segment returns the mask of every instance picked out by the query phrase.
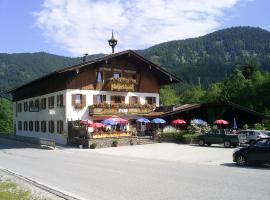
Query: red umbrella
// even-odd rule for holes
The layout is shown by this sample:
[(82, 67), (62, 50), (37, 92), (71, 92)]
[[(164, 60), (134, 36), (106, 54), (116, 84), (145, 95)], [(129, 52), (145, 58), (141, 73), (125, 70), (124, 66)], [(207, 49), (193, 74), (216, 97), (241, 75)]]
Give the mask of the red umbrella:
[(105, 127), (105, 125), (101, 123), (96, 123), (98, 122), (91, 124), (90, 126), (94, 128), (101, 128)]
[(91, 125), (93, 123), (91, 121), (87, 120), (81, 120), (79, 123), (82, 125)]
[(176, 124), (174, 125), (179, 124), (186, 124), (186, 121), (181, 119), (177, 119), (175, 120), (174, 120), (170, 123), (172, 124)]
[(112, 120), (119, 124), (124, 124), (128, 123), (128, 120), (115, 116), (110, 117), (112, 118), (108, 118), (108, 120)]
[(216, 120), (215, 119), (214, 124), (221, 124), (219, 125), (224, 124), (228, 124), (230, 123), (225, 120), (219, 119), (220, 120)]

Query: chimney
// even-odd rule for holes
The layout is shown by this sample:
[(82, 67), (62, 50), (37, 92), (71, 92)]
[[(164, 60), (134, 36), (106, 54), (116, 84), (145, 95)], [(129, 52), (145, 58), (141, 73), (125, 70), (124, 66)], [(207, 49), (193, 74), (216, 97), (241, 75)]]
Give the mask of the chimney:
[(86, 61), (88, 54), (86, 52), (83, 57), (83, 62), (87, 62)]

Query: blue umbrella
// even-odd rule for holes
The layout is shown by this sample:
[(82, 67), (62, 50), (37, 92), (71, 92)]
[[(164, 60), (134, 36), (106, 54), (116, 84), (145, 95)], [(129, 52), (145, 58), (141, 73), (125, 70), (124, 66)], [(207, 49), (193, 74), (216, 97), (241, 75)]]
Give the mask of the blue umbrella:
[(136, 120), (136, 122), (145, 123), (150, 123), (150, 120), (149, 120), (145, 118), (140, 118)]
[(198, 125), (204, 125), (208, 122), (203, 121), (205, 120), (199, 119), (194, 119), (190, 122), (195, 124)]
[(232, 128), (234, 129), (237, 129), (237, 125), (236, 120), (234, 117), (233, 126)]
[(162, 124), (166, 123), (166, 121), (160, 118), (156, 118), (154, 119), (150, 122), (157, 124)]
[(106, 125), (116, 125), (117, 123), (117, 122), (111, 119), (106, 119), (100, 122), (103, 124)]

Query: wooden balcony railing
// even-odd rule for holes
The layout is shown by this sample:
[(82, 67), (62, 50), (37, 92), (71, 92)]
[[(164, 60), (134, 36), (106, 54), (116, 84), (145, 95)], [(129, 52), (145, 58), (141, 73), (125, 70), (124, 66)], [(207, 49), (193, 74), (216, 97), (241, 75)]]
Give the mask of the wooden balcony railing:
[(89, 107), (89, 114), (91, 115), (95, 114), (99, 115), (105, 114), (109, 115), (126, 114), (146, 114), (154, 110), (154, 106), (146, 104), (147, 105), (133, 104), (135, 105), (123, 104), (95, 104), (90, 106)]
[(122, 77), (118, 78), (111, 78), (106, 81), (106, 88), (111, 91), (134, 91), (135, 86), (136, 82), (136, 80), (135, 79), (131, 79)]

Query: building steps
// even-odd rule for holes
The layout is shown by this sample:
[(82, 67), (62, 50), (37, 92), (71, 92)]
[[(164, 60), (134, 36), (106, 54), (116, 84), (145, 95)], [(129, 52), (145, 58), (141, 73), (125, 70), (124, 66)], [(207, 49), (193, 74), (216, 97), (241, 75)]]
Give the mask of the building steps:
[(143, 136), (145, 137), (138, 137), (138, 142), (137, 143), (138, 145), (151, 144), (155, 143), (153, 139), (152, 138), (148, 136)]

